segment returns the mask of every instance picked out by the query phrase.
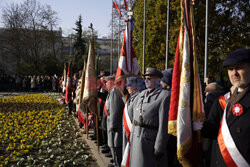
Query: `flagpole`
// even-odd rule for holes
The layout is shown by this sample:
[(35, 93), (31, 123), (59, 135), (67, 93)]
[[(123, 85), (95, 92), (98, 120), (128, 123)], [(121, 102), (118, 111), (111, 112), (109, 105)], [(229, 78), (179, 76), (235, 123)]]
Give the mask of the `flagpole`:
[[(99, 129), (98, 120), (99, 122), (98, 113), (98, 109), (97, 102), (98, 98), (96, 97), (95, 101), (96, 99), (96, 105), (97, 109), (96, 107), (97, 111), (95, 112), (96, 118), (96, 135), (97, 141), (98, 151), (99, 153), (99, 142), (100, 144), (99, 139)], [(92, 49), (93, 53), (93, 56), (95, 56), (95, 44), (93, 34), (92, 32), (92, 41), (93, 51)], [(92, 26), (92, 30), (93, 32), (93, 28)], [(96, 89), (97, 91), (97, 86)]]
[(143, 75), (145, 72), (145, 41), (146, 35), (145, 31), (147, 30), (145, 30), (146, 24), (146, 0), (144, 0), (144, 17), (143, 32), (143, 65), (142, 69), (143, 67), (142, 71)]
[(88, 138), (88, 110), (87, 103), (85, 107), (86, 113), (86, 130), (87, 140)]
[(169, 48), (169, 12), (170, 8), (169, 10), (170, 6), (170, 0), (168, 0), (167, 9), (167, 21), (166, 36), (166, 58), (165, 62), (166, 60), (165, 65), (165, 69), (168, 69), (168, 58), (169, 54), (168, 56)]
[(98, 153), (99, 151), (99, 146), (100, 148), (99, 139), (99, 122), (98, 124), (99, 120), (98, 113), (98, 107), (97, 102), (96, 100), (96, 105), (97, 109), (96, 114), (96, 135), (97, 141)]
[(112, 67), (113, 65), (113, 0), (112, 1), (112, 13), (111, 28), (111, 47), (110, 62), (110, 75), (112, 75), (113, 71)]
[[(88, 138), (88, 109), (87, 105), (89, 104), (86, 104), (86, 130), (87, 140)], [(92, 42), (94, 41), (92, 41), (93, 39), (93, 25), (91, 22), (90, 25), (91, 26), (87, 27), (91, 29), (91, 38), (92, 40), (91, 41), (90, 39), (91, 45), (93, 47), (92, 43), (93, 44)], [(92, 54), (88, 55), (91, 56), (91, 55)]]
[(205, 62), (204, 67), (204, 84), (206, 79), (206, 78), (208, 74), (208, 30), (209, 22), (208, 24), (209, 10), (209, 0), (206, 0), (206, 16), (205, 31), (205, 57), (204, 64)]
[(69, 62), (72, 58), (72, 45), (71, 47), (72, 41), (72, 33), (70, 36), (70, 49)]
[[(117, 58), (118, 62), (117, 68), (119, 66), (119, 62), (120, 52), (120, 26), (121, 14), (119, 17), (118, 31), (118, 58), (117, 56), (118, 60)], [(119, 0), (119, 9), (121, 9), (121, 0)]]

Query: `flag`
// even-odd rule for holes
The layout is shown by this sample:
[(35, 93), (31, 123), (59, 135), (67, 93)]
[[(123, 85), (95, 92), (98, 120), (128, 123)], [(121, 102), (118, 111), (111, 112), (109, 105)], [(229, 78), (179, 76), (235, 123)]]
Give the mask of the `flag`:
[(179, 99), (180, 83), (180, 76), (181, 72), (180, 65), (180, 50), (179, 50), (182, 43), (182, 29), (180, 28), (178, 40), (176, 50), (174, 65), (173, 71), (172, 82), (171, 95), (169, 112), (168, 125), (168, 133), (173, 135), (176, 136), (177, 134), (176, 125), (177, 119), (178, 103)]
[(66, 87), (66, 91), (65, 100), (67, 104), (71, 99), (72, 95), (72, 79), (71, 68), (70, 63), (69, 61), (68, 68), (67, 78)]
[(193, 13), (193, 6), (190, 6), (189, 0), (182, 0), (181, 25), (176, 51), (174, 68), (172, 84), (173, 85), (171, 95), (170, 107), (169, 114), (169, 130), (172, 134), (177, 135), (177, 154), (179, 162), (185, 167), (188, 166), (200, 166), (200, 159), (198, 137), (198, 133), (193, 131), (192, 122), (198, 120), (204, 120), (204, 112), (202, 98), (201, 87), (199, 75), (198, 70), (198, 65), (195, 50), (195, 37)]
[[(119, 62), (116, 74), (115, 81), (116, 85), (119, 81), (124, 81), (121, 79), (125, 79), (126, 77), (135, 76), (139, 76), (140, 74), (140, 72), (138, 63), (132, 44), (132, 31), (133, 27), (132, 26), (133, 24), (132, 19), (129, 19), (127, 23), (126, 29), (125, 29), (123, 42), (120, 54)], [(119, 87), (118, 88), (119, 90)]]
[(81, 76), (81, 80), (80, 93), (80, 103), (82, 103), (83, 93), (85, 81), (85, 77), (86, 67), (86, 58), (84, 58), (84, 64)]
[(63, 94), (64, 93), (66, 89), (66, 64), (64, 64), (63, 76), (62, 89)]
[(113, 2), (113, 8), (114, 8), (120, 13), (120, 17), (122, 17), (121, 11), (120, 10), (118, 6), (114, 0)]
[(88, 104), (89, 109), (94, 112), (98, 111), (97, 110), (96, 106), (97, 98), (97, 81), (95, 67), (95, 56), (94, 43), (94, 39), (91, 39), (89, 43), (89, 50), (87, 63), (86, 68), (84, 84), (83, 98), (82, 99), (85, 104)]
[(125, 11), (126, 9), (127, 11), (127, 4), (126, 0), (124, 0)]

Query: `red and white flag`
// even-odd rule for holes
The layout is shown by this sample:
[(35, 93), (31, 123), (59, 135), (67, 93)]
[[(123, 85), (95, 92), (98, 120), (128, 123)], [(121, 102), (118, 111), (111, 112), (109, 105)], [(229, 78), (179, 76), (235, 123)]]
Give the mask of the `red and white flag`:
[(120, 17), (122, 17), (121, 11), (120, 10), (118, 6), (114, 0), (113, 1), (113, 8), (114, 8), (120, 13)]
[(69, 61), (68, 68), (67, 78), (66, 85), (66, 91), (65, 100), (67, 104), (71, 99), (72, 95), (72, 79), (71, 68), (70, 63)]
[(121, 79), (125, 79), (126, 77), (135, 76), (139, 76), (140, 74), (140, 72), (138, 63), (132, 44), (132, 28), (134, 28), (130, 25), (132, 25), (132, 20), (129, 20), (127, 23), (126, 29), (125, 29), (123, 42), (120, 54), (119, 62), (117, 70), (115, 79), (115, 83), (118, 83)]
[(168, 133), (173, 135), (176, 136), (177, 136), (177, 128), (176, 130), (177, 116), (178, 106), (180, 87), (180, 76), (181, 72), (180, 63), (180, 46), (182, 43), (182, 28), (180, 28), (178, 40), (176, 50), (174, 65), (173, 71), (172, 82), (171, 95), (169, 112), (168, 125)]
[(66, 77), (67, 79), (66, 68), (66, 64), (64, 64), (63, 76), (62, 89), (62, 93), (64, 93), (66, 89), (66, 79), (67, 81)]
[(125, 11), (126, 9), (127, 11), (127, 4), (126, 0), (124, 0)]
[[(181, 25), (176, 51), (174, 69), (173, 74), (171, 98), (170, 102), (169, 119), (169, 132), (174, 135), (177, 135), (177, 154), (179, 162), (184, 166), (199, 166), (200, 164), (199, 150), (198, 139), (197, 133), (193, 131), (192, 121), (204, 120), (204, 112), (202, 98), (202, 94), (200, 80), (198, 72), (198, 65), (195, 50), (195, 35), (193, 17), (193, 10), (189, 0), (183, 0), (183, 7)], [(182, 63), (180, 60), (182, 57)]]

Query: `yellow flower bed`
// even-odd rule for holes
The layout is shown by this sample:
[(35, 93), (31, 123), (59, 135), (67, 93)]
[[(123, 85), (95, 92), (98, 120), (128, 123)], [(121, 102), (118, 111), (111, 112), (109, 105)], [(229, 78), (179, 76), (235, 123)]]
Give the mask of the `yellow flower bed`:
[(20, 159), (23, 155), (27, 154), (33, 150), (38, 148), (41, 143), (42, 139), (49, 137), (57, 127), (62, 119), (64, 108), (55, 100), (51, 97), (43, 95), (37, 94), (28, 94), (26, 95), (9, 97), (0, 99), (0, 166), (7, 165), (11, 162)]

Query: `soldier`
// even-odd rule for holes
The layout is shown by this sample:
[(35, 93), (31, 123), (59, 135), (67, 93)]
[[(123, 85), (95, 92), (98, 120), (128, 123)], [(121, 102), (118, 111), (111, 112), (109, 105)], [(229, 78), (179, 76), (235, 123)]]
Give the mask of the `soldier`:
[[(211, 166), (237, 166), (246, 167), (250, 166), (250, 147), (249, 132), (250, 126), (249, 122), (250, 118), (250, 86), (249, 88), (250, 80), (250, 49), (239, 49), (229, 54), (225, 61), (223, 63), (223, 67), (227, 67), (228, 74), (230, 81), (236, 88), (230, 98), (224, 98), (224, 102), (220, 99), (214, 102), (209, 114), (207, 121), (204, 122), (202, 130), (202, 134), (204, 137), (217, 138), (217, 142), (215, 150), (213, 150)], [(202, 128), (202, 123), (198, 122), (194, 122), (194, 129), (196, 130)]]
[[(168, 135), (167, 147), (168, 165), (169, 167), (180, 166), (181, 166), (178, 161), (177, 158), (177, 140), (176, 136), (169, 134)], [(162, 88), (167, 90), (171, 91), (172, 81), (172, 77), (173, 69), (172, 68), (162, 71), (163, 75), (162, 79), (161, 77), (161, 82)]]
[(118, 87), (119, 85), (121, 89), (124, 89), (125, 87), (124, 82), (119, 82), (122, 83), (118, 85), (113, 87), (110, 92), (109, 95), (109, 104), (108, 108), (109, 112), (109, 116), (107, 117), (108, 145), (110, 148), (112, 155), (113, 161), (114, 159), (115, 166), (119, 166), (121, 165), (122, 155), (122, 118), (124, 106), (124, 98), (121, 92), (119, 91)]
[(144, 75), (145, 83), (147, 89), (143, 91), (138, 95), (135, 103), (133, 103), (133, 107), (131, 107), (133, 115), (133, 125), (130, 138), (131, 145), (130, 158), (130, 167), (142, 167), (163, 166), (167, 166), (167, 162), (166, 147), (167, 142), (168, 114), (170, 98), (170, 92), (161, 88), (160, 83), (163, 74), (155, 68), (148, 67)]
[(167, 90), (171, 90), (172, 78), (173, 69), (171, 68), (163, 71), (162, 70), (163, 76), (161, 79), (161, 82), (162, 88)]
[(103, 118), (102, 119), (101, 124), (102, 130), (105, 134), (106, 131), (106, 137), (103, 133), (104, 138), (107, 138), (107, 146), (104, 145), (103, 151), (104, 153), (108, 152), (109, 153), (104, 156), (111, 157), (112, 157), (113, 147), (113, 143), (108, 139), (112, 137), (112, 132), (107, 130), (111, 128), (110, 127), (108, 123), (108, 121), (110, 118), (110, 92), (114, 85), (115, 76), (109, 76), (105, 78), (105, 88), (108, 92), (104, 106)]
[(134, 103), (137, 96), (141, 91), (145, 89), (145, 86), (143, 82), (143, 79), (136, 77), (128, 77), (126, 80), (126, 87), (128, 91), (129, 95), (129, 97), (127, 101), (126, 102), (123, 114), (123, 143), (122, 154), (123, 152), (122, 166), (126, 166), (126, 165), (129, 161), (129, 153), (130, 147), (128, 142), (131, 131), (133, 116), (131, 112), (127, 112), (129, 111), (133, 111), (129, 108), (133, 106), (132, 104)]

